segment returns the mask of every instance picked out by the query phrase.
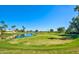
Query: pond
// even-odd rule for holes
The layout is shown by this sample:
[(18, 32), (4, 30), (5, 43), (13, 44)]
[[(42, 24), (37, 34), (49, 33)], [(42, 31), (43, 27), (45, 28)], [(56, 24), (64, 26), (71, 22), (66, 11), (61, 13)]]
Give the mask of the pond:
[(27, 37), (31, 37), (33, 35), (30, 33), (28, 34), (24, 34), (18, 35), (14, 38), (22, 38)]

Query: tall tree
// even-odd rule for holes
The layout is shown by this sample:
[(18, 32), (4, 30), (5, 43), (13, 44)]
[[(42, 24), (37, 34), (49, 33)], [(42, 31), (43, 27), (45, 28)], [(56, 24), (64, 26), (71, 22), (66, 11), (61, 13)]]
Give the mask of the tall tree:
[(79, 6), (78, 5), (74, 8), (75, 9), (73, 10), (78, 12), (78, 17), (79, 15)]
[(79, 33), (79, 16), (72, 18), (72, 22), (71, 20), (69, 27), (66, 32), (71, 33)]
[(73, 9), (78, 12), (78, 15), (77, 16), (72, 18), (72, 21), (71, 21), (69, 26), (66, 32), (69, 33), (79, 33), (79, 6), (77, 6)]

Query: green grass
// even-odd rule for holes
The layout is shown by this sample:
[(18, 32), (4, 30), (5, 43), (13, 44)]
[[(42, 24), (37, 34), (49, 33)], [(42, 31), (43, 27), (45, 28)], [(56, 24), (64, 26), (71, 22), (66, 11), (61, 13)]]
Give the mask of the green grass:
[[(70, 40), (72, 42), (61, 44), (58, 42), (61, 42), (62, 43), (66, 41), (67, 40), (61, 40), (58, 38), (63, 38), (65, 37), (60, 35), (63, 33), (59, 33), (45, 32), (38, 32), (40, 33), (35, 33), (32, 37), (28, 37), (16, 39), (4, 40), (6, 39), (0, 40), (0, 53), (3, 54), (74, 54), (72, 53), (78, 54), (79, 52), (79, 38), (77, 38)], [(55, 43), (54, 42), (58, 43), (60, 44), (52, 44), (49, 42)], [(47, 39), (49, 38), (55, 38), (53, 39)]]

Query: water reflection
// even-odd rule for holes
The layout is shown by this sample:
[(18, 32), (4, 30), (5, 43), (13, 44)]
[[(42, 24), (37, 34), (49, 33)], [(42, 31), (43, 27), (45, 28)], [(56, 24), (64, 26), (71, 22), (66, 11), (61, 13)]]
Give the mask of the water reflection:
[(19, 38), (30, 37), (32, 36), (31, 32), (30, 34), (24, 34), (18, 35), (14, 38)]

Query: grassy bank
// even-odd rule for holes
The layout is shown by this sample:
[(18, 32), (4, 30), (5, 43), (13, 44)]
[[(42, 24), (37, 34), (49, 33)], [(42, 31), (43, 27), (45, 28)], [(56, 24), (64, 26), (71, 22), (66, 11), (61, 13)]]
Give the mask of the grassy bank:
[[(19, 54), (17, 53), (22, 54), (20, 53), (27, 54), (54, 54), (52, 53), (57, 54), (61, 54), (65, 53), (63, 54), (71, 53), (69, 54), (76, 53), (76, 54), (79, 53), (79, 38), (73, 39), (68, 39), (64, 40), (60, 39), (66, 37), (64, 36), (60, 36), (60, 33), (53, 33), (45, 32), (41, 32), (39, 33), (35, 33), (32, 37), (28, 37), (16, 39), (4, 40), (6, 39), (0, 40), (0, 53), (9, 53), (7, 54), (12, 53), (13, 54), (14, 53)], [(53, 39), (50, 39), (51, 38)]]

